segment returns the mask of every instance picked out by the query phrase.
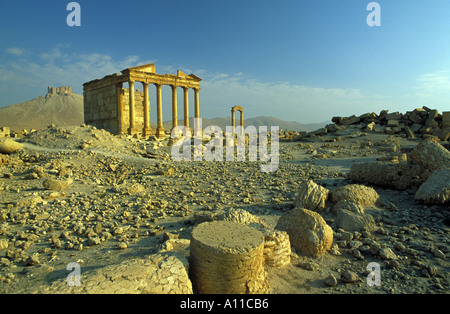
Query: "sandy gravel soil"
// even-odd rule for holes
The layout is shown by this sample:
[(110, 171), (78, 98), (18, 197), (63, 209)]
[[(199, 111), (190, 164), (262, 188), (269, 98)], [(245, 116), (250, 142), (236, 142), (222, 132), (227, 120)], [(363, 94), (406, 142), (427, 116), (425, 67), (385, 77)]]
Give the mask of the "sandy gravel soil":
[[(260, 161), (252, 162), (225, 161), (221, 162), (192, 161), (178, 162), (171, 161), (168, 141), (142, 140), (124, 136), (115, 136), (88, 126), (54, 127), (39, 131), (17, 140), (25, 146), (22, 150), (2, 158), (7, 162), (0, 165), (0, 293), (53, 293), (52, 284), (65, 281), (68, 274), (67, 265), (72, 262), (80, 263), (84, 281), (89, 279), (89, 271), (155, 253), (169, 234), (176, 238), (187, 239), (196, 223), (196, 213), (229, 209), (243, 209), (261, 218), (273, 228), (282, 214), (292, 209), (299, 185), (304, 180), (310, 179), (330, 190), (351, 183), (346, 176), (354, 162), (372, 161), (401, 152), (409, 153), (420, 141), (379, 134), (362, 134), (337, 137), (329, 136), (315, 137), (303, 142), (280, 142), (280, 167), (273, 174), (260, 172)], [(371, 232), (349, 232), (335, 226), (336, 213), (330, 203), (320, 213), (334, 231), (334, 248), (320, 257), (306, 257), (293, 250), (290, 265), (283, 268), (267, 268), (272, 293), (314, 293), (323, 294), (346, 293), (425, 293), (440, 294), (449, 292), (449, 206), (420, 204), (414, 201), (414, 190), (399, 191), (375, 187), (381, 201), (364, 209), (373, 217), (377, 227)], [(367, 265), (372, 262), (380, 264), (381, 286), (369, 286)], [(44, 189), (44, 181), (50, 179), (66, 180), (70, 179), (68, 186), (59, 191)], [(188, 257), (189, 246), (177, 249)]]

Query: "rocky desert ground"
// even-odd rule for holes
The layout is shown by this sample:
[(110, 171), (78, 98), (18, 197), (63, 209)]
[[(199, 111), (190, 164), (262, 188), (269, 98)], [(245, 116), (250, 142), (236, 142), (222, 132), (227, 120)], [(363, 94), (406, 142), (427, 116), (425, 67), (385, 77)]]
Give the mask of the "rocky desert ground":
[[(280, 218), (297, 208), (303, 208), (317, 213), (332, 230), (332, 243), (319, 254), (309, 255), (292, 245), (288, 262), (280, 267), (265, 265), (270, 294), (345, 294), (349, 293), (412, 294), (445, 294), (449, 292), (449, 277), (450, 227), (448, 177), (441, 177), (444, 192), (434, 189), (432, 193), (439, 194), (424, 200), (417, 197), (417, 191), (431, 174), (431, 170), (410, 156), (424, 141), (436, 146), (444, 161), (444, 170), (448, 168), (448, 143), (432, 136), (407, 136), (398, 132), (375, 132), (361, 119), (353, 123), (342, 123), (342, 119), (334, 121), (335, 129), (298, 136), (280, 132), (279, 166), (277, 171), (264, 173), (260, 169), (261, 161), (172, 161), (170, 138), (158, 139), (154, 137), (142, 139), (125, 135), (114, 135), (87, 125), (68, 127), (50, 126), (44, 129), (19, 135), (11, 139), (19, 146), (7, 153), (0, 154), (0, 293), (133, 293), (149, 291), (155, 293), (191, 293), (192, 289), (188, 274), (191, 232), (203, 221), (228, 219), (271, 230), (277, 227)], [(351, 175), (353, 165), (363, 163), (397, 167), (393, 176), (384, 168), (367, 168), (369, 179), (354, 180)], [(77, 262), (81, 274), (80, 285), (68, 285), (67, 280), (73, 269), (67, 266)], [(371, 274), (369, 263), (379, 264), (378, 285), (369, 285), (367, 279)], [(403, 186), (394, 186), (406, 167), (412, 171), (415, 166), (422, 168), (416, 174), (405, 174), (408, 183)], [(352, 196), (340, 198), (340, 191), (349, 185), (356, 190)], [(383, 186), (370, 181), (381, 173), (388, 182)], [(174, 279), (163, 274), (166, 268), (174, 269), (175, 286), (169, 287)], [(425, 152), (432, 161), (432, 154)]]

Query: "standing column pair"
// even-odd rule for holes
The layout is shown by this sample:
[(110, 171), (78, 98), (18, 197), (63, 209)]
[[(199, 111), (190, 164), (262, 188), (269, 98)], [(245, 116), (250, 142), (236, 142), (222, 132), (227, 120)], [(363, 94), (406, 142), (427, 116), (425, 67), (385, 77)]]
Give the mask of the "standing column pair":
[[(135, 81), (131, 80), (129, 82), (129, 123), (128, 134), (132, 135), (137, 133), (135, 118)], [(144, 119), (143, 136), (145, 137), (151, 134), (150, 120), (150, 105), (149, 100), (148, 89), (149, 83), (143, 82), (144, 92)]]
[[(188, 129), (189, 127), (189, 102), (188, 97), (189, 87), (183, 87), (184, 93), (184, 124)], [(200, 119), (199, 110), (199, 90), (198, 88), (194, 88), (194, 116), (197, 120), (197, 125), (194, 125), (195, 129), (197, 130), (201, 129), (199, 127), (199, 117)]]
[(231, 113), (232, 117), (231, 118), (233, 133), (234, 135), (235, 129), (235, 112), (236, 110), (240, 111), (240, 118), (241, 134), (243, 134), (244, 127), (243, 110), (241, 107), (237, 106), (236, 106), (231, 109)]

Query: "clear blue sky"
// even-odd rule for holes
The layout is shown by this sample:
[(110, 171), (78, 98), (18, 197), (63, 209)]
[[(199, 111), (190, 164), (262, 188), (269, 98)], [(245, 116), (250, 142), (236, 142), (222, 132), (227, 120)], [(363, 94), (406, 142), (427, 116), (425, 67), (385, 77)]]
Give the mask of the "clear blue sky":
[[(154, 62), (158, 74), (175, 73), (179, 69), (189, 74), (194, 73), (203, 79), (200, 94), (201, 115), (206, 118), (229, 115), (233, 105), (244, 105), (246, 117), (269, 115), (286, 120), (306, 123), (330, 120), (333, 115), (359, 114), (386, 109), (403, 112), (425, 105), (444, 111), (450, 111), (450, 0), (378, 0), (381, 8), (381, 26), (369, 27), (366, 22), (368, 0), (239, 0), (103, 1), (77, 1), (81, 7), (81, 27), (69, 27), (66, 23), (68, 1), (56, 0), (29, 1), (16, 0), (3, 2), (0, 8), (0, 106), (23, 102), (46, 93), (47, 86), (71, 85), (76, 93), (82, 94), (82, 83), (137, 65)], [(170, 88), (163, 89), (164, 120), (170, 120)], [(151, 90), (150, 95), (154, 105), (155, 91)]]

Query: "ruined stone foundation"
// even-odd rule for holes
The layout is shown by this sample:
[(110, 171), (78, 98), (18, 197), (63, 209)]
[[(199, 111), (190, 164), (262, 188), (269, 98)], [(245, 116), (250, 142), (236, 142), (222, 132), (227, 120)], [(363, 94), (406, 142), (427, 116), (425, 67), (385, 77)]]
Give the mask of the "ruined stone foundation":
[(264, 237), (261, 231), (240, 223), (225, 221), (214, 221), (200, 224), (193, 230), (190, 248), (190, 275), (195, 293), (210, 294), (256, 294), (267, 293), (269, 289), (266, 272), (264, 268)]

